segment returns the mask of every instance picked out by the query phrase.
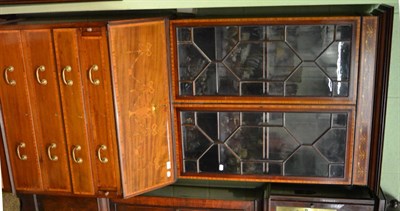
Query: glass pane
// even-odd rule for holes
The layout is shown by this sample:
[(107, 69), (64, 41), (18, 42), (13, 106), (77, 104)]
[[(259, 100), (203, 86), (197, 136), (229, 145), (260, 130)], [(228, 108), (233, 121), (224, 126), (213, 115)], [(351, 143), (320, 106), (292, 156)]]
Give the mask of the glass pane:
[(260, 159), (264, 158), (263, 152), (264, 152), (263, 129), (262, 127), (242, 127), (225, 143), (242, 159), (251, 160)]
[(340, 42), (335, 42), (325, 51), (317, 61), (317, 62), (325, 73), (334, 81), (349, 81), (350, 66), (351, 54), (351, 49), (350, 42), (346, 41)]
[(216, 85), (216, 68), (215, 64), (211, 64), (203, 71), (195, 82), (196, 91), (196, 95), (215, 95), (217, 94)]
[(267, 114), (267, 121), (268, 125), (283, 126), (283, 113), (274, 112), (270, 112), (268, 113)]
[(263, 174), (264, 172), (264, 163), (250, 162), (243, 162), (242, 164), (243, 174)]
[(218, 89), (217, 91), (219, 95), (239, 95), (239, 81), (237, 77), (221, 63), (217, 63), (218, 85)]
[(263, 117), (264, 119), (264, 113), (262, 112), (242, 112), (242, 125), (245, 126), (259, 126), (264, 124), (263, 121), (264, 123)]
[(268, 147), (268, 158), (271, 160), (285, 160), (290, 155), (298, 148), (300, 144), (283, 128), (279, 127), (269, 127), (267, 131)]
[(331, 164), (329, 170), (329, 177), (332, 178), (343, 178), (344, 176), (344, 165), (340, 164)]
[(208, 60), (199, 52), (197, 48), (190, 44), (178, 44), (178, 51), (179, 57), (178, 55), (179, 65), (179, 79), (182, 80), (193, 80), (204, 68), (208, 63)]
[(224, 62), (240, 79), (245, 80), (250, 80), (263, 79), (264, 75), (263, 66), (263, 57), (264, 59), (263, 50), (263, 43), (240, 43), (232, 52), (231, 54), (227, 56), (226, 60)]
[(177, 28), (177, 38), (178, 42), (181, 41), (191, 41), (191, 30), (193, 29), (189, 28)]
[[(325, 73), (313, 63), (308, 62), (302, 64), (295, 72), (295, 73), (290, 76), (286, 83), (286, 96), (294, 95), (299, 96), (319, 96), (326, 97), (331, 96), (332, 88), (332, 83)], [(296, 89), (292, 94), (287, 91), (290, 90), (290, 85), (295, 85)]]
[(345, 113), (335, 113), (333, 114), (332, 115), (332, 127), (346, 127), (347, 125), (347, 114)]
[(237, 44), (239, 41), (239, 28), (235, 26), (225, 26), (221, 27), (216, 27), (215, 32), (216, 30), (216, 46), (217, 46), (215, 50), (217, 55), (216, 60), (219, 61), (223, 60), (232, 50)]
[(220, 172), (229, 173), (241, 174), (241, 169), (240, 160), (231, 152), (227, 146), (223, 145), (219, 145), (220, 149), (220, 159), (219, 170)]
[(214, 145), (200, 158), (199, 163), (200, 172), (219, 172), (219, 158), (218, 145)]
[(192, 82), (181, 82), (180, 85), (180, 95), (183, 96), (189, 96), (193, 95), (193, 86)]
[(283, 174), (282, 169), (282, 164), (280, 163), (269, 163), (268, 166), (267, 174), (270, 175), (281, 175)]
[(218, 140), (218, 117), (216, 112), (209, 112), (211, 113), (205, 112), (198, 112), (197, 115), (197, 124), (200, 128), (201, 130), (205, 132), (205, 134), (213, 140), (215, 141)]
[(240, 123), (240, 113), (238, 112), (220, 112), (219, 115), (219, 133), (220, 137), (219, 140), (224, 141), (232, 134), (233, 134), (235, 130), (239, 127)]
[(326, 113), (285, 113), (285, 125), (291, 134), (295, 137), (298, 142), (305, 144), (310, 144), (314, 143), (317, 139), (329, 129), (331, 124), (330, 114)]
[(189, 111), (187, 112), (181, 112), (181, 121), (183, 125), (194, 125), (195, 123), (195, 119), (194, 112)]
[(212, 145), (211, 141), (206, 138), (203, 133), (201, 133), (196, 127), (188, 126), (184, 126), (186, 127), (182, 127), (182, 134), (184, 159), (197, 159)]
[(286, 40), (290, 45), (298, 54), (303, 61), (314, 61), (333, 40), (334, 36), (334, 25), (300, 25), (296, 26), (286, 26)]
[(264, 92), (264, 83), (262, 82), (243, 82), (241, 85), (242, 96), (262, 96)]
[(267, 39), (270, 40), (285, 40), (285, 26), (268, 26), (266, 27), (267, 31)]
[(349, 83), (345, 82), (334, 82), (333, 84), (333, 88), (332, 93), (333, 91), (333, 96), (338, 97), (344, 97), (348, 96), (349, 92)]
[(347, 132), (345, 128), (334, 128), (332, 129), (331, 129), (320, 138), (315, 145), (315, 146), (322, 154), (324, 156), (331, 162), (340, 163), (344, 163), (345, 159), (346, 145), (346, 138)]
[(266, 61), (267, 79), (272, 80), (277, 80), (281, 81), (286, 79), (293, 70), (299, 65), (301, 61), (296, 55), (288, 46), (285, 42), (267, 42), (267, 57)]
[(240, 26), (241, 32), (241, 41), (257, 41), (264, 40), (264, 27), (260, 26), (242, 26), (241, 28)]
[[(268, 82), (267, 85), (267, 89), (266, 93), (271, 96), (283, 96), (284, 94), (284, 83), (282, 82)], [(293, 91), (289, 89), (285, 91), (289, 94), (287, 95), (295, 95), (295, 91), (293, 94)]]
[(194, 42), (210, 60), (215, 60), (215, 31), (214, 27), (204, 27), (200, 28), (193, 28), (193, 36)]
[(196, 172), (196, 173), (198, 172), (197, 165), (197, 161), (185, 161), (185, 167), (184, 172)]
[(338, 25), (336, 31), (336, 40), (348, 41), (352, 39), (352, 26), (350, 25)]
[(313, 147), (309, 146), (303, 146), (298, 149), (293, 156), (289, 158), (285, 165), (285, 175), (290, 176), (303, 176), (328, 177), (329, 166), (327, 161), (322, 157), (320, 155)]

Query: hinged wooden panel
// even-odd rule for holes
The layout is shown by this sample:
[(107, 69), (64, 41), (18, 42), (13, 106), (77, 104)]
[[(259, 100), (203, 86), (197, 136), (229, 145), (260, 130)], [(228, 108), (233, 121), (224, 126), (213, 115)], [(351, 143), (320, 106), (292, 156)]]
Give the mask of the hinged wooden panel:
[(108, 46), (105, 28), (85, 28), (84, 31), (95, 31), (95, 34), (86, 34), (86, 36), (80, 36), (79, 41), (79, 51), (80, 65), (82, 72), (82, 80), (84, 88), (87, 118), (88, 122), (90, 142), (91, 146), (91, 154), (93, 158), (94, 169), (96, 173), (94, 178), (97, 180), (98, 194), (103, 194), (108, 195), (110, 191), (120, 195), (120, 179), (116, 137), (113, 100), (112, 99), (111, 75), (108, 57)]
[(42, 182), (40, 170), (39, 157), (37, 153), (36, 137), (35, 136), (27, 83), (25, 74), (23, 54), (21, 40), (21, 36), (19, 31), (0, 31), (0, 63), (0, 67), (3, 76), (0, 81), (0, 85), (2, 101), (1, 109), (4, 121), (4, 125), (6, 134), (6, 141), (8, 144), (8, 149), (14, 178), (15, 188), (21, 191), (42, 190)]
[(167, 33), (164, 19), (148, 21), (126, 22), (112, 23), (109, 27), (109, 40), (111, 56), (113, 82), (114, 86), (114, 97), (117, 114), (118, 138), (120, 149), (120, 157), (124, 197), (135, 195), (173, 183), (175, 179), (174, 167), (167, 165), (167, 161), (173, 163), (171, 128), (168, 68), (167, 44), (166, 37)]
[(61, 93), (65, 127), (68, 148), (68, 152), (70, 156), (70, 163), (73, 191), (76, 194), (94, 194), (94, 183), (93, 185), (90, 147), (88, 141), (87, 123), (83, 98), (82, 74), (80, 69), (79, 60), (77, 29), (56, 29), (53, 31), (57, 63), (57, 68)]
[(33, 113), (35, 121), (36, 134), (41, 143), (38, 146), (41, 156), (44, 191), (50, 191), (71, 192), (71, 186), (67, 152), (64, 133), (64, 128), (62, 116), (60, 97), (55, 60), (55, 56), (53, 50), (52, 33), (48, 28), (41, 30), (26, 30), (22, 31), (22, 36), (24, 51), (24, 56), (26, 63), (27, 76), (29, 87)]

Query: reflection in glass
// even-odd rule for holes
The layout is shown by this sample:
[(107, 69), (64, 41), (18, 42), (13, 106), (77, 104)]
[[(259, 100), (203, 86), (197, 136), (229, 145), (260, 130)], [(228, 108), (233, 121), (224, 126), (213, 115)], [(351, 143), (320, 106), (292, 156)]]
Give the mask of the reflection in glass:
[(295, 25), (293, 26), (286, 26), (286, 40), (289, 44), (298, 54), (302, 60), (307, 61), (314, 61), (333, 40), (334, 36), (334, 25)]
[(285, 175), (294, 176), (307, 176), (328, 177), (329, 175), (329, 166), (327, 161), (311, 146), (301, 146), (285, 163)]
[(179, 95), (184, 96), (252, 96), (275, 97), (348, 97), (352, 87), (350, 83), (351, 71), (351, 54), (353, 31), (352, 24), (341, 24), (337, 25), (316, 25), (232, 26), (198, 27), (177, 27), (178, 66), (180, 90)]
[(237, 174), (257, 174), (291, 176), (332, 177), (343, 178), (344, 174), (348, 139), (348, 113), (342, 112), (329, 113), (309, 112), (259, 112), (241, 112), (235, 111), (213, 112), (181, 111), (182, 150), (184, 171), (198, 173), (203, 172)]

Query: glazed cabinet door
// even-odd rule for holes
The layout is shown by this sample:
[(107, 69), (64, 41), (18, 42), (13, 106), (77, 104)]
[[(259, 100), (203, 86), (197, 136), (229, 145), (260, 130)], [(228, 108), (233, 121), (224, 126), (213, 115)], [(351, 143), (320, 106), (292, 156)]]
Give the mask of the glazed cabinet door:
[(44, 191), (61, 192), (71, 192), (71, 186), (67, 152), (65, 140), (63, 119), (62, 115), (61, 100), (59, 89), (57, 69), (56, 70), (55, 58), (52, 34), (50, 29), (34, 29), (30, 30), (21, 30), (25, 62), (26, 72), (29, 88), (29, 94), (35, 121), (35, 132), (37, 139), (41, 141), (38, 145), (40, 157)]
[(71, 174), (73, 193), (83, 195), (94, 195), (93, 171), (91, 161), (92, 158), (88, 139), (87, 118), (85, 111), (83, 88), (82, 81), (83, 73), (81, 72), (79, 60), (79, 46), (78, 29), (74, 28), (67, 28), (63, 29), (54, 29), (53, 32), (58, 74), (65, 129), (68, 152), (70, 157), (69, 162)]
[(116, 108), (119, 147), (123, 190), (124, 197), (135, 195), (173, 183), (175, 179), (173, 161), (169, 91), (167, 44), (167, 31), (165, 19), (156, 19), (146, 21), (140, 20), (136, 22), (114, 22), (109, 25), (109, 41), (115, 104)]
[(0, 82), (1, 96), (1, 110), (3, 119), (5, 135), (15, 187), (19, 191), (26, 191), (41, 190), (43, 187), (40, 168), (39, 158), (31, 107), (31, 102), (29, 96), (27, 78), (25, 72), (22, 44), (21, 32), (17, 30), (1, 30), (0, 35), (0, 65), (3, 77)]
[(97, 184), (97, 195), (110, 196), (120, 195), (121, 190), (120, 183), (120, 178), (115, 125), (114, 110), (112, 94), (111, 73), (109, 64), (107, 36), (105, 27), (87, 27), (80, 29), (79, 44), (79, 49), (80, 67), (82, 71), (82, 82), (84, 90), (84, 96), (86, 108), (87, 122), (90, 140), (94, 174), (94, 178)]

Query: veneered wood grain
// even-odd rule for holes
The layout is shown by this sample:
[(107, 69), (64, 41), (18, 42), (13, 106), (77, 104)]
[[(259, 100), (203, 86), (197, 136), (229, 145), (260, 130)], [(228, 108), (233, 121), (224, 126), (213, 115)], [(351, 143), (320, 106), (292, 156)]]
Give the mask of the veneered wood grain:
[(113, 200), (112, 203), (111, 210), (115, 211), (132, 210), (141, 210), (146, 211), (155, 210), (164, 211), (185, 210), (189, 211), (200, 210), (220, 210), (218, 211), (231, 210), (256, 211), (261, 209), (260, 201), (254, 200), (221, 200), (211, 199), (189, 198), (158, 197), (148, 196), (138, 196), (133, 198), (125, 199), (121, 199)]
[[(54, 52), (53, 50), (52, 33), (48, 28), (42, 30), (25, 30), (21, 32), (22, 36), (25, 62), (26, 72), (30, 93), (30, 97), (32, 105), (32, 110), (34, 114), (35, 127), (35, 131), (38, 142), (38, 147), (41, 158), (41, 167), (43, 178), (44, 191), (72, 192), (66, 144), (62, 114), (61, 103)], [(39, 84), (36, 77), (36, 71), (40, 66), (44, 66), (46, 71), (38, 73), (41, 80), (47, 80), (47, 85)], [(58, 160), (52, 161), (48, 155), (48, 147), (52, 144), (56, 144), (56, 147), (50, 150), (52, 156), (57, 156)]]
[[(5, 150), (3, 143), (3, 138), (1, 132), (0, 133), (0, 155), (1, 167), (2, 191), (5, 192), (11, 192), (12, 190), (11, 184), (8, 167)], [(1, 98), (0, 101), (1, 103)]]
[[(79, 50), (80, 66), (82, 73), (82, 82), (84, 87), (86, 110), (91, 148), (91, 154), (96, 173), (94, 177), (97, 181), (98, 194), (105, 194), (109, 191), (116, 192), (119, 196), (121, 192), (118, 153), (118, 148), (116, 138), (116, 131), (112, 93), (111, 78), (111, 72), (109, 64), (107, 36), (105, 27), (97, 28), (86, 27), (88, 28), (81, 28), (81, 34), (79, 37)], [(89, 79), (89, 70), (94, 65), (98, 66), (98, 71), (92, 71), (93, 80), (99, 80), (99, 84), (94, 86)], [(100, 162), (97, 153), (101, 145), (105, 145), (108, 149), (100, 151), (101, 158), (107, 158), (109, 162), (105, 163)], [(90, 33), (94, 31), (96, 33)]]
[[(94, 194), (94, 185), (92, 171), (91, 151), (88, 138), (87, 123), (83, 96), (82, 75), (80, 68), (79, 59), (77, 29), (65, 28), (67, 29), (54, 29), (53, 32), (59, 81), (63, 109), (63, 113), (67, 142), (72, 182), (73, 189), (73, 193), (82, 195), (87, 194), (91, 195)], [(66, 80), (73, 80), (73, 86), (65, 85), (62, 79), (62, 70), (67, 66), (72, 66), (72, 72), (66, 72), (65, 74)], [(77, 158), (82, 158), (83, 163), (75, 163), (72, 157), (72, 151), (77, 145), (81, 146), (81, 150), (77, 150), (75, 154)]]
[[(16, 190), (22, 190), (26, 191), (41, 190), (43, 187), (40, 169), (39, 158), (37, 151), (36, 138), (34, 132), (34, 128), (30, 101), (29, 97), (27, 81), (25, 73), (21, 36), (19, 31), (3, 31), (0, 32), (0, 64), (1, 72), (3, 76), (6, 67), (13, 66), (15, 71), (8, 73), (9, 80), (16, 80), (16, 85), (12, 86), (7, 84), (4, 77), (1, 78), (0, 82), (1, 102), (1, 106), (9, 154), (14, 180)], [(27, 156), (27, 160), (20, 160), (17, 156), (17, 146), (22, 142), (26, 143), (26, 147), (20, 149), (20, 153)]]
[[(135, 195), (175, 182), (173, 163), (170, 110), (167, 53), (166, 29), (164, 20), (155, 20), (132, 23), (109, 24), (109, 40), (112, 68), (112, 74), (114, 89), (114, 97), (117, 114), (118, 140), (120, 148), (120, 157), (122, 177), (122, 184), (124, 191), (124, 197)], [(167, 162), (171, 163), (171, 168), (167, 170)]]
[[(37, 195), (36, 197), (36, 201), (38, 209), (38, 210), (47, 211), (55, 211), (53, 210), (62, 211), (94, 211), (98, 210), (97, 198), (81, 197), (77, 197), (59, 196), (41, 195)], [(31, 207), (31, 210), (33, 210), (33, 207)]]
[(358, 113), (356, 122), (355, 139), (355, 144), (353, 184), (356, 185), (367, 185), (368, 179), (369, 159), (370, 153), (373, 109), (375, 70), (376, 44), (377, 34), (377, 17), (370, 16), (370, 17), (363, 17), (363, 27), (361, 41), (360, 69), (358, 103), (357, 107)]

